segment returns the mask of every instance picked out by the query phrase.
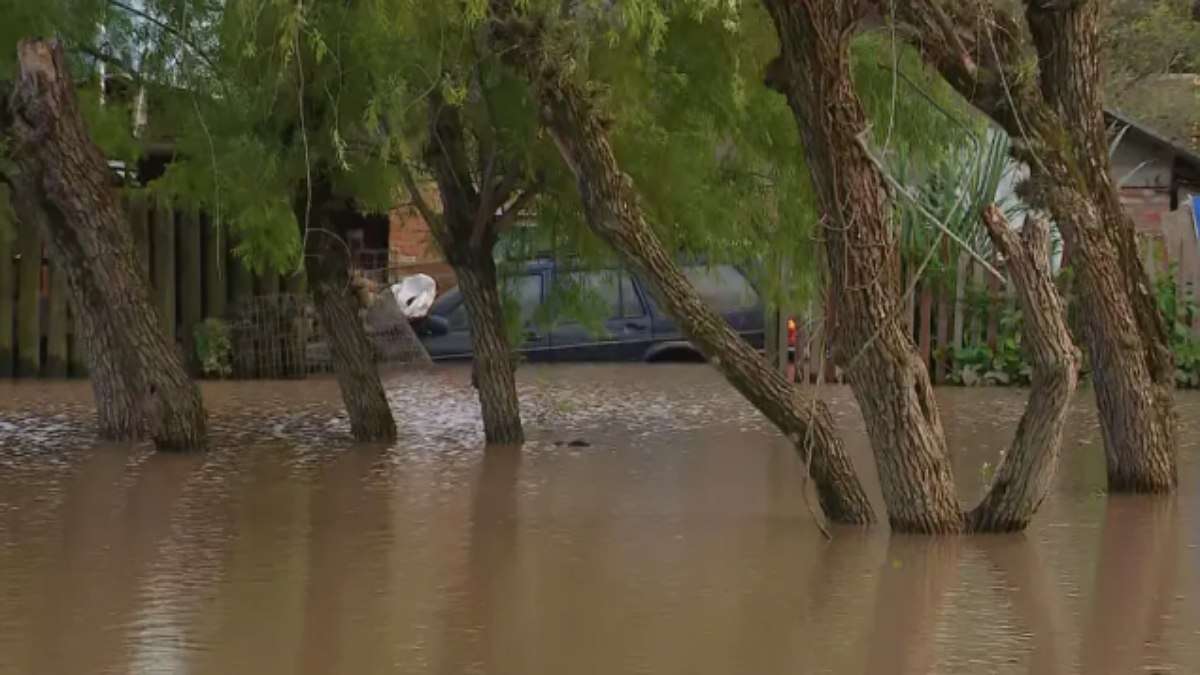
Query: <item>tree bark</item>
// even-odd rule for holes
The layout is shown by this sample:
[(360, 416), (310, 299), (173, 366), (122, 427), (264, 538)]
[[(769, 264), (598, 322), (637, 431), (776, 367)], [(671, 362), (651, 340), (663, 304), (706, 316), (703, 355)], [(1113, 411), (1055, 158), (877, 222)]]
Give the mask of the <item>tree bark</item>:
[(373, 345), (367, 336), (359, 310), (361, 305), (351, 282), (348, 251), (328, 233), (333, 229), (323, 225), (325, 231), (309, 233), (309, 249), (305, 256), (306, 271), (320, 325), (329, 345), (333, 366), (350, 422), (352, 436), (359, 442), (390, 442), (396, 440), (397, 428), (375, 362)]
[(468, 311), (473, 352), (473, 381), (478, 391), (487, 443), (520, 444), (524, 439), (515, 380), (515, 356), (509, 344), (495, 265), (489, 254), (453, 266)]
[(855, 23), (861, 18), (861, 3), (851, 0), (812, 1), (764, 0), (779, 35), (781, 53), (767, 73), (767, 84), (784, 94), (797, 121), (822, 212), (829, 276), (830, 307), (836, 310), (829, 334), (834, 341), (834, 361), (846, 372), (862, 412), (879, 469), (880, 480), (892, 528), (900, 532), (955, 533), (965, 525), (928, 370), (917, 353), (902, 313), (899, 248), (890, 219), (884, 181), (859, 141), (867, 129), (864, 109), (853, 88), (848, 47)]
[(1176, 485), (1173, 361), (1166, 324), (1157, 309), (1148, 278), (1137, 251), (1134, 223), (1123, 210), (1112, 178), (1103, 112), (1096, 0), (1065, 2), (1027, 0), (1025, 17), (1038, 57), (1038, 78), (1029, 77), (1022, 27), (1016, 19), (992, 2), (931, 0), (879, 0), (883, 14), (896, 16), (907, 25), (903, 32), (952, 85), (974, 105), (1001, 125), (1014, 140), (1014, 155), (1032, 169), (1025, 196), (1033, 205), (1045, 208), (1063, 232), (1066, 247), (1071, 251), (1080, 300), (1089, 308), (1083, 319), (1106, 450), (1110, 491), (1170, 492)]
[(543, 124), (559, 147), (560, 153), (575, 175), (587, 222), (594, 232), (613, 247), (636, 273), (649, 284), (669, 313), (678, 320), (686, 335), (740, 392), (790, 438), (810, 468), (824, 512), (834, 522), (866, 524), (874, 520), (870, 504), (836, 431), (828, 408), (816, 399), (807, 399), (733, 330), (727, 322), (703, 302), (645, 219), (631, 180), (620, 170), (602, 118), (586, 94), (562, 69), (562, 63), (547, 56), (539, 26), (518, 15), (516, 7), (508, 0), (492, 0), (495, 23), (491, 37), (498, 50), (530, 79), (542, 112)]
[(1066, 319), (1065, 306), (1056, 288), (1050, 267), (1049, 225), (1040, 218), (1027, 218), (1019, 238), (994, 204), (984, 211), (983, 219), (991, 239), (1006, 260), (1007, 268), (1018, 295), (1025, 323), (1024, 344), (1032, 360), (1033, 371), (1030, 395), (1010, 448), (999, 465), (985, 498), (968, 516), (968, 528), (973, 531), (1006, 532), (1023, 530), (1049, 491), (1056, 468), (1064, 426), (1076, 385), (1080, 357), (1072, 342)]
[(29, 40), (19, 43), (20, 80), (15, 84), (11, 103), (12, 153), (18, 169), (12, 177), (14, 205), (20, 218), (35, 221), (46, 235), (53, 258), (64, 272), (79, 315), (79, 325), (91, 358), (91, 378), (99, 414), (100, 436), (127, 441), (148, 433), (160, 450), (202, 449), (206, 440), (206, 419), (198, 389), (188, 377), (175, 347), (165, 338), (134, 254), (134, 243), (112, 184), (114, 179), (102, 154), (87, 135), (60, 45), (55, 41)]
[[(497, 198), (496, 157), (490, 158), (491, 175), (484, 175), (479, 186), (474, 185), (467, 157), (463, 122), (457, 110), (434, 96), (430, 102), (430, 138), (424, 154), (437, 183), (442, 203), (442, 214), (434, 214), (426, 205), (421, 208), (440, 248), (455, 272), (467, 308), (473, 352), (472, 381), (478, 392), (487, 443), (519, 444), (525, 441), (515, 381), (515, 357), (507, 335), (493, 252), (499, 233), (496, 211), (507, 197)], [(415, 202), (425, 204), (416, 185), (409, 188)]]

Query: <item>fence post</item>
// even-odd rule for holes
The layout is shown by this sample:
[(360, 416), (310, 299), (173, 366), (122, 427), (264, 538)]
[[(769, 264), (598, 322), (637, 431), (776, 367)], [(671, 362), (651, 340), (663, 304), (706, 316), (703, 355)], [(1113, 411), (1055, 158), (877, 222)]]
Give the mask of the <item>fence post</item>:
[(966, 309), (966, 290), (970, 272), (971, 260), (965, 253), (959, 252), (957, 263), (955, 285), (953, 346), (956, 350), (962, 348), (964, 343), (964, 328)]
[(931, 365), (932, 343), (933, 297), (928, 277), (921, 283), (919, 299), (919, 309), (918, 342), (921, 356), (927, 369)]
[(291, 272), (286, 275), (286, 289), (289, 294), (298, 295), (303, 295), (307, 293), (307, 275), (305, 270), (302, 269), (297, 272)]
[(20, 227), (19, 246), (21, 257), (19, 268), (19, 286), (17, 330), (17, 375), (23, 377), (36, 377), (40, 371), (41, 342), (40, 307), (42, 256), (42, 244), (40, 236), (35, 226), (22, 223)]
[(49, 271), (50, 282), (49, 286), (48, 313), (47, 357), (45, 373), (46, 377), (62, 378), (68, 375), (68, 351), (67, 338), (69, 330), (69, 319), (67, 310), (68, 294), (64, 271), (56, 265), (51, 264)]
[(75, 319), (73, 303), (68, 303), (69, 320), (74, 328), (68, 339), (68, 354), (70, 375), (81, 377), (87, 376), (88, 371), (88, 358), (86, 346), (78, 329), (78, 325)]
[(225, 263), (225, 244), (219, 224), (215, 222), (209, 222), (204, 233), (204, 277), (205, 283), (206, 317), (221, 318), (225, 317), (227, 309), (227, 291), (228, 267)]
[[(13, 376), (14, 354), (14, 301), (15, 295), (13, 257), (13, 242), (15, 231), (11, 238), (0, 231), (0, 377), (9, 377)], [(17, 223), (13, 222), (14, 229)]]
[(165, 334), (170, 342), (174, 342), (176, 325), (175, 274), (176, 237), (175, 224), (175, 212), (168, 206), (160, 205), (155, 211), (154, 236), (154, 286), (156, 302)]
[(258, 295), (278, 295), (280, 291), (280, 276), (278, 272), (270, 268), (256, 277), (256, 286), (258, 291)]
[[(970, 319), (967, 338), (970, 343), (978, 343), (985, 335), (986, 327), (984, 317), (980, 315), (979, 307), (976, 303), (972, 302)], [(977, 293), (986, 288), (985, 271), (981, 265), (972, 264), (972, 275), (971, 290)], [(978, 296), (973, 299), (978, 301)]]
[(203, 291), (202, 266), (202, 233), (200, 220), (197, 214), (190, 210), (183, 213), (179, 225), (178, 259), (180, 286), (180, 330), (185, 352), (185, 363), (193, 364), (197, 361), (195, 352), (194, 337), (195, 328), (203, 319), (202, 295)]
[[(944, 282), (937, 291), (937, 322), (936, 339), (937, 349), (943, 353), (936, 359), (934, 371), (935, 383), (944, 383), (949, 359), (950, 337), (950, 324), (952, 309), (949, 292)], [(943, 270), (949, 270), (950, 255), (949, 240), (944, 239), (942, 243)], [(943, 282), (946, 276), (941, 276)]]
[(987, 279), (988, 298), (987, 307), (988, 316), (987, 321), (987, 331), (986, 340), (989, 348), (995, 351), (998, 345), (999, 323), (999, 315), (1004, 306), (999, 279), (989, 275)]
[(151, 262), (148, 203), (144, 195), (139, 195), (135, 193), (127, 193), (122, 201), (126, 209), (127, 218), (131, 228), (134, 241), (138, 267), (146, 281), (151, 281)]

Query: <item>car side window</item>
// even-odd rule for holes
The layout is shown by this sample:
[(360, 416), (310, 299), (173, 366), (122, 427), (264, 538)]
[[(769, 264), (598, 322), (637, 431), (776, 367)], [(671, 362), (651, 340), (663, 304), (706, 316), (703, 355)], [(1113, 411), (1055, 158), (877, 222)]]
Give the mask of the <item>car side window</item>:
[(509, 294), (518, 303), (522, 324), (526, 324), (532, 321), (542, 302), (542, 276), (538, 274), (526, 274), (510, 279)]
[(451, 331), (460, 331), (467, 330), (469, 326), (469, 322), (466, 307), (465, 300), (458, 304), (456, 308), (447, 315), (448, 324)]
[(620, 288), (616, 271), (603, 271), (573, 272), (558, 275), (554, 291), (554, 297), (550, 302), (554, 305), (551, 309), (556, 323), (563, 324), (590, 323), (597, 320), (604, 321), (621, 315), (621, 303)]
[(690, 267), (685, 269), (685, 274), (703, 299), (719, 311), (725, 311), (748, 308), (758, 304), (758, 295), (739, 271), (727, 265), (712, 267)]
[(628, 273), (622, 272), (620, 276), (620, 287), (621, 305), (620, 318), (640, 318), (645, 316), (646, 310), (634, 286), (632, 279)]

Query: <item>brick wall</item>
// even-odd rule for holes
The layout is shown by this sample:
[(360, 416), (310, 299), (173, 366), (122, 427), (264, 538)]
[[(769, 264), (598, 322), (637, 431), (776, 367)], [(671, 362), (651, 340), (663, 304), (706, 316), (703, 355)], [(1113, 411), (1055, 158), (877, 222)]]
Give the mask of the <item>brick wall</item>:
[(422, 263), (442, 260), (427, 224), (414, 207), (406, 205), (393, 210), (390, 215), (388, 248), (390, 261), (393, 265), (411, 263)]
[[(389, 220), (389, 237), (388, 241), (390, 277), (393, 281), (409, 274), (424, 273), (436, 279), (438, 296), (458, 285), (453, 272), (445, 262), (428, 226), (416, 207), (410, 203), (401, 205), (392, 211)], [(431, 208), (437, 209), (441, 206), (435, 189), (431, 187), (426, 191), (425, 198)]]

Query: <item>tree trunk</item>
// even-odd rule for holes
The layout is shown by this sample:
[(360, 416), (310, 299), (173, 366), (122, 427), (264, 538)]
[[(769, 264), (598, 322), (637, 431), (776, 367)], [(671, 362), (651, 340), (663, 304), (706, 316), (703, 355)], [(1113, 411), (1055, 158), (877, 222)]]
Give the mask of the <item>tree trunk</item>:
[(1058, 2), (1031, 0), (1026, 3), (1026, 18), (1038, 56), (1039, 78), (1029, 77), (1022, 27), (1004, 9), (980, 0), (950, 4), (929, 0), (883, 0), (882, 11), (910, 25), (904, 32), (956, 89), (1015, 138), (1014, 155), (1031, 167), (1026, 199), (1048, 211), (1062, 231), (1076, 274), (1074, 287), (1087, 310), (1083, 319), (1106, 450), (1110, 491), (1169, 492), (1176, 486), (1173, 362), (1165, 323), (1158, 313), (1147, 276), (1137, 252), (1134, 225), (1121, 206), (1111, 175), (1106, 129), (1103, 118), (1096, 1)]
[[(1110, 491), (1170, 492), (1178, 482), (1175, 461), (1175, 420), (1173, 410), (1174, 366), (1168, 332), (1137, 248), (1135, 225), (1122, 206), (1112, 176), (1104, 116), (1098, 22), (1099, 2), (1090, 0), (1059, 8), (1043, 0), (1027, 3), (1027, 19), (1040, 59), (1042, 96), (1064, 122), (1068, 143), (1058, 146), (1066, 161), (1055, 170), (1043, 165), (1040, 174), (1044, 202), (1057, 219), (1081, 262), (1083, 301), (1096, 310), (1086, 313), (1085, 330), (1105, 440)], [(1081, 199), (1095, 210), (1079, 210)], [(1063, 181), (1072, 168), (1074, 181)]]
[(575, 176), (589, 227), (619, 253), (625, 262), (649, 284), (665, 308), (680, 324), (685, 333), (737, 389), (787, 435), (810, 467), (824, 512), (835, 522), (868, 523), (874, 520), (870, 504), (835, 430), (830, 412), (819, 400), (808, 400), (739, 336), (722, 317), (705, 304), (646, 221), (630, 178), (620, 171), (604, 123), (584, 91), (563, 71), (561, 62), (547, 58), (542, 35), (516, 15), (513, 5), (502, 0), (492, 1), (497, 23), (491, 38), (498, 43), (497, 51), (526, 73), (534, 87), (546, 127)]
[(396, 439), (396, 427), (375, 362), (374, 348), (365, 331), (360, 313), (360, 303), (351, 283), (348, 254), (344, 247), (325, 232), (315, 232), (310, 234), (305, 260), (307, 274), (318, 319), (329, 346), (334, 369), (349, 419), (353, 437), (359, 442), (390, 442)]
[(859, 140), (868, 131), (863, 106), (854, 92), (850, 71), (849, 44), (854, 24), (860, 19), (859, 2), (838, 0), (805, 3), (764, 0), (779, 34), (781, 54), (767, 73), (768, 85), (784, 93), (798, 124), (826, 226), (824, 233), (830, 276), (830, 306), (837, 310), (829, 334), (834, 340), (834, 360), (846, 372), (863, 415), (879, 469), (880, 481), (894, 531), (953, 534), (964, 526), (942, 427), (927, 369), (917, 353), (901, 311), (906, 303), (901, 297), (899, 248), (890, 219), (883, 180)]
[(1043, 219), (1027, 218), (1019, 239), (998, 208), (993, 205), (984, 212), (983, 219), (993, 243), (1005, 258), (1012, 281), (1017, 291), (1025, 321), (1024, 344), (1032, 358), (1033, 371), (1031, 392), (1011, 446), (1001, 462), (984, 500), (968, 515), (968, 528), (973, 531), (1006, 532), (1023, 530), (1050, 489), (1057, 464), (1063, 430), (1076, 385), (1080, 357), (1072, 342), (1066, 320), (1065, 307), (1055, 285), (1050, 268), (1049, 226)]
[[(495, 154), (488, 160), (490, 169), (480, 179), (481, 185), (477, 188), (471, 179), (463, 121), (455, 108), (447, 105), (435, 95), (429, 102), (429, 142), (424, 153), (437, 184), (443, 208), (441, 214), (423, 213), (439, 245), (456, 274), (468, 312), (473, 353), (472, 382), (478, 391), (487, 442), (499, 444), (521, 444), (524, 438), (515, 379), (515, 356), (508, 339), (493, 254), (498, 235), (496, 210), (504, 199), (496, 199)], [(419, 188), (414, 183), (409, 187), (415, 202), (424, 204)], [(483, 157), (484, 150), (479, 147), (476, 151)]]
[(91, 358), (91, 378), (99, 414), (100, 433), (105, 438), (128, 440), (147, 432), (160, 450), (199, 449), (205, 444), (206, 420), (198, 388), (188, 377), (174, 346), (165, 338), (136, 259), (133, 240), (112, 185), (114, 179), (101, 152), (87, 135), (61, 48), (55, 41), (30, 40), (19, 43), (20, 78), (12, 100), (13, 157), (17, 165), (12, 193), (18, 217), (38, 223), (47, 238), (53, 259), (63, 272), (79, 313), (79, 326)]
[(478, 390), (486, 438), (489, 443), (504, 444), (521, 444), (524, 438), (515, 379), (515, 355), (509, 345), (495, 265), (490, 255), (467, 256), (467, 261), (453, 265), (468, 312), (473, 353), (473, 382)]

